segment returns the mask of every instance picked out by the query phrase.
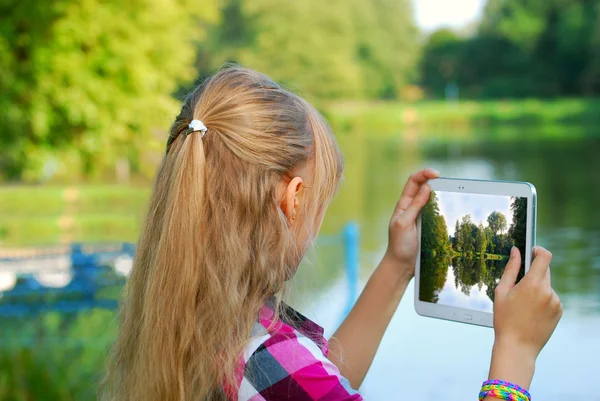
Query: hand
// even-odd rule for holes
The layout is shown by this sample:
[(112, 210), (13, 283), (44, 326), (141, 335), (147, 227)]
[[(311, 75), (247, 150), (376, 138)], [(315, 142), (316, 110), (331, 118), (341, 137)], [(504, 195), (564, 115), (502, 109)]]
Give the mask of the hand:
[(513, 248), (510, 260), (496, 289), (494, 309), (494, 322), (496, 341), (502, 343), (510, 343), (531, 357), (536, 358), (549, 339), (557, 325), (562, 315), (562, 306), (559, 298), (552, 288), (549, 267), (552, 256), (551, 252), (537, 246), (534, 250), (534, 260), (529, 271), (517, 285), (515, 284), (522, 260), (518, 248)]
[(518, 248), (513, 248), (510, 259), (503, 275), (495, 291), (494, 312), (494, 319), (495, 341), (490, 374), (490, 379), (498, 379), (510, 381), (527, 388), (531, 382), (536, 359), (554, 331), (562, 315), (562, 306), (559, 298), (552, 288), (549, 267), (552, 256), (550, 252), (537, 246), (534, 250), (534, 260), (530, 269), (520, 282), (515, 284), (521, 265), (521, 256)]
[(429, 200), (430, 192), (430, 188), (426, 184), (428, 180), (439, 177), (439, 173), (431, 169), (425, 169), (411, 175), (406, 183), (400, 198), (396, 206), (389, 225), (389, 238), (388, 247), (384, 258), (396, 264), (401, 271), (400, 272), (409, 280), (415, 275), (415, 264), (418, 251), (418, 245), (419, 241), (416, 228), (416, 220), (421, 210)]

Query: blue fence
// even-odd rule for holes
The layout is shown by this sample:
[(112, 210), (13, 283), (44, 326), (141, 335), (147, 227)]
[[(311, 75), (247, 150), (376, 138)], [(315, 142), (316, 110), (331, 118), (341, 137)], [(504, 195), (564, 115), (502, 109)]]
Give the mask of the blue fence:
[[(0, 317), (18, 317), (29, 316), (51, 311), (57, 311), (63, 313), (72, 313), (96, 308), (113, 309), (118, 308), (118, 294), (125, 281), (126, 271), (119, 272), (115, 267), (115, 260), (122, 260), (130, 264), (135, 254), (135, 246), (129, 243), (107, 244), (86, 244), (76, 243), (68, 247), (45, 249), (0, 256), (0, 273), (13, 273), (14, 285), (10, 288), (0, 292)], [(358, 224), (349, 223), (344, 228), (342, 233), (332, 237), (343, 240), (345, 269), (348, 288), (348, 296), (344, 310), (345, 317), (357, 298), (358, 284), (360, 237)], [(68, 282), (64, 285), (43, 285), (40, 275), (58, 275)]]

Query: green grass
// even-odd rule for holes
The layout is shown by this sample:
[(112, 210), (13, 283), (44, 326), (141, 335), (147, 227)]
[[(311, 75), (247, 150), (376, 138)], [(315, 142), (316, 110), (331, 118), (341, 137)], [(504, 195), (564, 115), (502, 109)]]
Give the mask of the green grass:
[(568, 126), (572, 125), (583, 126), (594, 126), (600, 123), (600, 99), (562, 99), (556, 100), (471, 101), (462, 101), (455, 104), (449, 104), (444, 101), (426, 101), (417, 103), (383, 102), (343, 102), (331, 103), (325, 107), (325, 112), (335, 130), (346, 132), (362, 132), (375, 135), (398, 133), (409, 128), (424, 130), (435, 130), (439, 129), (452, 130), (455, 137), (459, 130), (463, 136), (469, 136), (469, 132), (484, 127), (501, 127), (506, 126), (531, 127)]
[(4, 216), (18, 217), (74, 215), (93, 213), (98, 214), (109, 213), (114, 214), (141, 213), (145, 207), (150, 195), (150, 187), (144, 187), (140, 188), (115, 185), (104, 185), (102, 186), (75, 186), (71, 187), (45, 186), (8, 186), (0, 189), (0, 218)]

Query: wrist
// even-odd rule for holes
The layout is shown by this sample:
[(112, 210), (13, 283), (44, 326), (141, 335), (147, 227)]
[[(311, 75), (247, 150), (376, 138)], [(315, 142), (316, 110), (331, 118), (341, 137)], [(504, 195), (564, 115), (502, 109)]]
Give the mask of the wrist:
[(414, 276), (415, 267), (414, 264), (410, 264), (395, 257), (388, 252), (386, 252), (378, 268), (380, 270), (384, 271), (391, 281), (399, 285), (408, 285)]
[(494, 344), (492, 352), (492, 359), (490, 368), (489, 379), (493, 379), (502, 380), (516, 384), (528, 390), (531, 384), (535, 369), (536, 356), (525, 347), (520, 347), (515, 343), (510, 341), (497, 339)]

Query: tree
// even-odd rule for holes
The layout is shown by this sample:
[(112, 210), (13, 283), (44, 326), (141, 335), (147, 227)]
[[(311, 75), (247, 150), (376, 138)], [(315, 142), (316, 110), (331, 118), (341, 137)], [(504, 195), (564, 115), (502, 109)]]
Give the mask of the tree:
[(236, 61), (264, 72), (291, 89), (297, 90), (310, 98), (395, 98), (404, 84), (410, 80), (414, 71), (418, 52), (416, 27), (413, 21), (410, 0), (334, 0), (327, 2), (312, 0), (297, 2), (283, 2), (276, 0), (228, 0), (222, 9), (236, 21), (237, 27), (229, 27), (227, 23), (215, 25), (208, 51), (203, 43), (203, 53), (211, 55), (210, 66), (214, 69), (226, 61)]
[(492, 231), (490, 227), (486, 227), (485, 230), (485, 235), (487, 247), (486, 246), (486, 251), (487, 253), (491, 253), (493, 254), (495, 250), (493, 239), (494, 236)]
[(426, 251), (422, 253), (424, 258), (439, 258), (447, 256), (449, 253), (450, 242), (449, 242), (447, 229), (444, 218), (440, 213), (437, 197), (432, 191), (429, 202), (423, 208), (421, 212), (421, 235), (422, 249)]
[(193, 79), (194, 42), (202, 38), (201, 22), (217, 20), (216, 0), (203, 1), (200, 7), (192, 0), (119, 1), (115, 0), (92, 0), (88, 1), (64, 0), (50, 2), (42, 6), (35, 0), (4, 0), (0, 6), (0, 94), (0, 145), (3, 150), (0, 159), (1, 170), (10, 178), (39, 179), (54, 164), (59, 174), (90, 174), (113, 166), (116, 159), (123, 158), (130, 159), (138, 169), (143, 162), (142, 149), (163, 148), (162, 141), (156, 142), (156, 129), (165, 130), (178, 108), (178, 102), (170, 96), (180, 84)]
[(447, 28), (442, 28), (432, 33), (429, 37), (423, 49), (423, 54), (420, 65), (421, 77), (421, 84), (428, 88), (430, 93), (439, 96), (444, 96), (446, 87), (449, 83), (457, 80), (461, 65), (461, 54), (464, 44), (464, 40), (458, 37), (456, 33)]
[(486, 234), (485, 229), (482, 223), (480, 223), (478, 227), (477, 226), (475, 241), (475, 249), (477, 253), (479, 253), (481, 258), (483, 258), (487, 248), (487, 238)]
[(425, 46), (421, 69), (423, 83), (430, 92), (440, 96), (442, 87), (449, 77), (440, 72), (440, 66), (452, 66), (445, 71), (455, 71), (451, 78), (458, 83), (463, 97), (549, 97), (586, 94), (591, 95), (600, 93), (599, 62), (600, 0), (488, 0), (476, 35), (471, 38), (459, 38), (446, 29), (435, 32)]
[(513, 221), (509, 230), (508, 234), (515, 246), (520, 250), (522, 261), (522, 268), (519, 279), (524, 275), (524, 265), (526, 249), (527, 207), (527, 198), (523, 197), (513, 197), (511, 207)]
[(458, 244), (463, 253), (463, 257), (471, 257), (475, 251), (475, 238), (474, 234), (477, 227), (472, 221), (472, 218), (470, 214), (466, 214), (468, 215), (463, 216), (460, 226), (459, 234), (460, 240)]
[(492, 231), (495, 236), (500, 232), (501, 233), (506, 230), (507, 224), (507, 220), (505, 216), (500, 212), (494, 211), (488, 216), (487, 220), (488, 224)]
[(600, 1), (598, 1), (596, 5), (595, 16), (596, 14), (596, 20), (593, 34), (590, 39), (590, 45), (589, 49), (590, 59), (583, 76), (582, 80), (583, 92), (586, 94), (600, 93)]
[(452, 246), (455, 251), (459, 251), (459, 244), (458, 246), (460, 235), (460, 229), (459, 220), (457, 219), (455, 226), (454, 234), (452, 238)]

